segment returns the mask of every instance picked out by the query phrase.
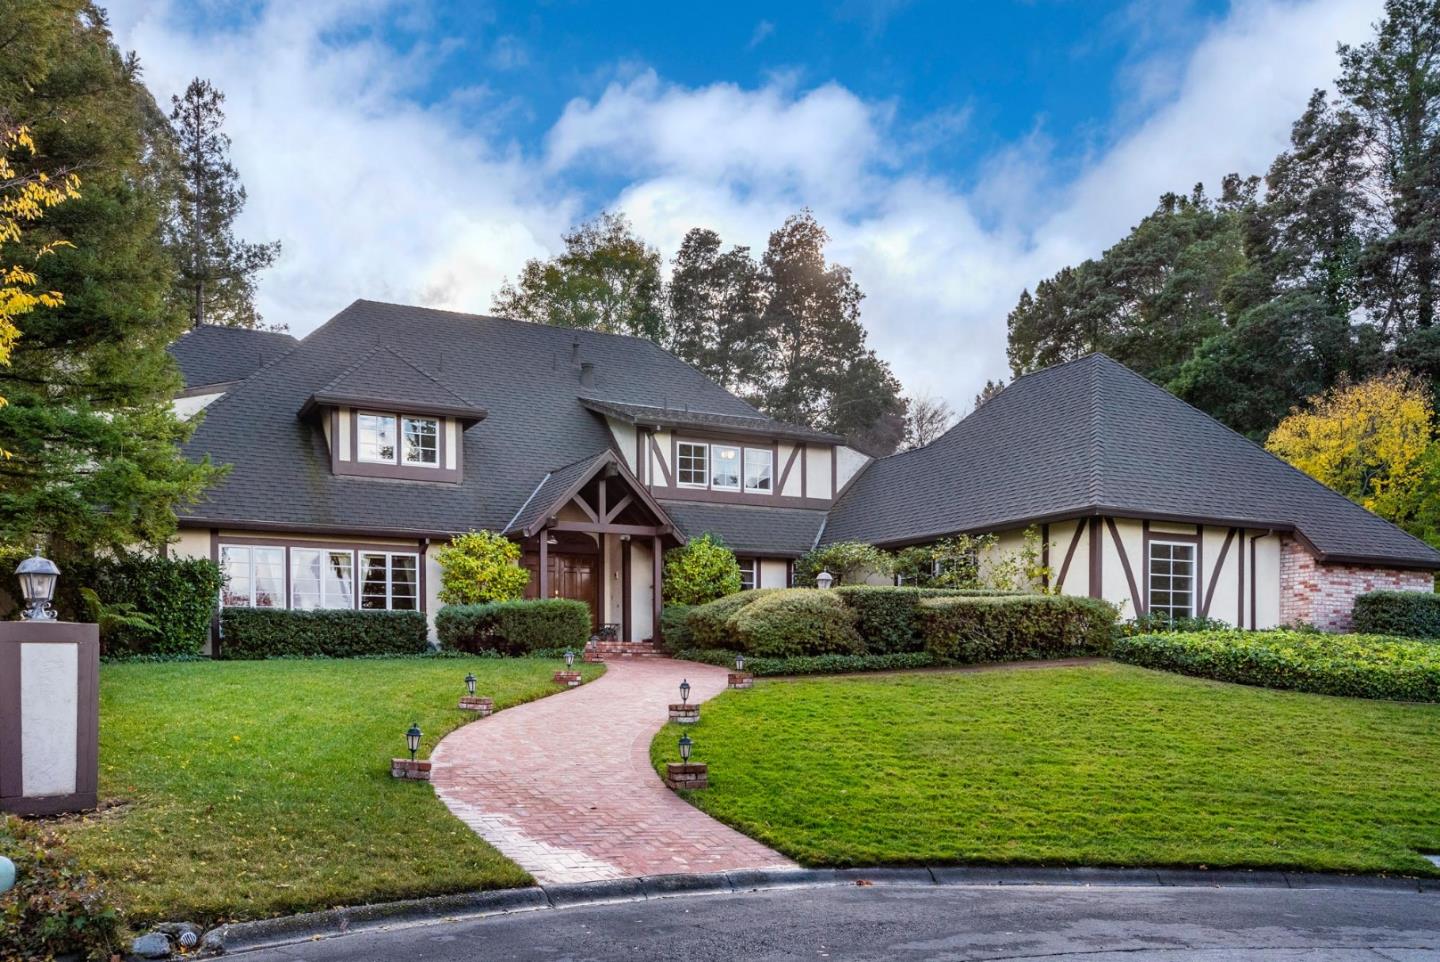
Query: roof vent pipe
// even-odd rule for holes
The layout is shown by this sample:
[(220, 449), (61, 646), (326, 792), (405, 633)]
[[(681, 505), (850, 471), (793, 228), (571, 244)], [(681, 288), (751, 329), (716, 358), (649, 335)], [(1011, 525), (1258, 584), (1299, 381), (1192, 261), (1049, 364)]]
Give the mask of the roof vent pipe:
[(590, 387), (594, 385), (594, 363), (589, 361), (580, 363), (580, 372), (579, 376), (580, 382), (583, 386)]
[(578, 365), (580, 362), (580, 342), (578, 337), (572, 340), (572, 345), (571, 362), (572, 366)]

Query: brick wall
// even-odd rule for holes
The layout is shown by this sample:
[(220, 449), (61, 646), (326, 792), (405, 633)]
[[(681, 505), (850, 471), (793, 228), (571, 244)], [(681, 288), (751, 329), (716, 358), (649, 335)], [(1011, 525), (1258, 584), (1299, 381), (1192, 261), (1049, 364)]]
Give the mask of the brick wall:
[(1352, 626), (1351, 615), (1355, 597), (1372, 590), (1401, 590), (1432, 591), (1434, 583), (1433, 575), (1423, 571), (1318, 563), (1306, 548), (1294, 539), (1286, 537), (1281, 540), (1280, 571), (1280, 621), (1282, 625), (1305, 623), (1329, 631), (1348, 631)]

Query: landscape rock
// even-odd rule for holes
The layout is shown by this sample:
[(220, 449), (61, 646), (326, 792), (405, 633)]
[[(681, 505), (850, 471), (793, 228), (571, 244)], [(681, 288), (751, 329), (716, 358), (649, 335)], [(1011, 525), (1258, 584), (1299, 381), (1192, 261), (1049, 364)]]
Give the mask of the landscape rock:
[(171, 944), (169, 936), (162, 932), (154, 931), (140, 936), (134, 939), (131, 945), (131, 954), (142, 959), (159, 959), (168, 958), (171, 954)]

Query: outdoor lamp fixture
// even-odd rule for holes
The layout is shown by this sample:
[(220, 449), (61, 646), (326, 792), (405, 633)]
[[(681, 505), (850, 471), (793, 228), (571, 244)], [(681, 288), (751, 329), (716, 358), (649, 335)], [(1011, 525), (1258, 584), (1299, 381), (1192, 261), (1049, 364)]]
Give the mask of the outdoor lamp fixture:
[(683, 764), (688, 764), (693, 748), (693, 741), (687, 733), (681, 736), (679, 740), (679, 752)]
[(421, 730), (416, 722), (412, 722), (412, 724), (406, 733), (407, 744), (411, 759), (413, 762), (419, 749), (422, 736)]
[(567, 669), (573, 668), (575, 654), (572, 650), (567, 648), (564, 654), (564, 658)]
[(834, 576), (827, 570), (822, 570), (816, 577), (816, 581), (817, 587), (823, 590), (831, 587), (834, 582)]
[(682, 697), (682, 704), (688, 703), (688, 697), (691, 690), (691, 686), (688, 680), (682, 680), (680, 687), (680, 693)]
[(56, 583), (60, 572), (54, 563), (41, 555), (41, 549), (37, 546), (33, 556), (22, 561), (15, 571), (26, 607), (20, 616), (25, 620), (42, 621), (55, 620), (56, 616), (49, 603), (53, 600)]
[(474, 697), (476, 691), (477, 679), (473, 672), (467, 674), (464, 681), (469, 697)]
[(744, 671), (745, 659), (743, 653), (737, 653), (735, 660), (735, 668), (737, 673)]

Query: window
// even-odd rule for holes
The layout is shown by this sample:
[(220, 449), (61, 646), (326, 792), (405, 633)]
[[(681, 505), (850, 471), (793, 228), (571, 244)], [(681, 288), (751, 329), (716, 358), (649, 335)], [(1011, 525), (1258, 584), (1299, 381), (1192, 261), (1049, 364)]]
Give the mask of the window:
[(396, 418), (388, 415), (358, 414), (357, 419), (358, 459), (365, 462), (392, 464), (396, 462)]
[(350, 551), (303, 548), (292, 548), (290, 553), (291, 563), (291, 608), (303, 610), (325, 608), (340, 609), (354, 607), (354, 554)]
[(402, 420), (403, 438), (403, 463), (407, 465), (438, 467), (439, 462), (438, 451), (439, 425), (437, 420), (429, 418), (413, 418), (407, 417)]
[(677, 447), (677, 485), (688, 487), (706, 487), (708, 475), (708, 445), (685, 442), (680, 442)]
[(751, 448), (747, 447), (744, 452), (744, 490), (748, 492), (763, 493), (771, 493), (773, 481), (773, 453), (771, 449)]
[(740, 491), (741, 453), (740, 447), (716, 444), (710, 446), (713, 464), (711, 471), (711, 486), (713, 490)]
[(225, 581), (222, 591), (221, 604), (226, 607), (284, 607), (284, 548), (223, 545), (220, 549), (220, 565)]
[(365, 552), (360, 555), (362, 577), (361, 590), (361, 608), (369, 610), (418, 610), (418, 556), (413, 554), (400, 554)]
[(1153, 541), (1149, 547), (1149, 588), (1148, 609), (1150, 613), (1172, 619), (1193, 617), (1194, 612), (1194, 589), (1196, 574), (1194, 566), (1195, 545), (1187, 543)]
[(756, 559), (737, 559), (739, 564), (741, 576), (741, 590), (753, 590), (757, 587), (759, 563)]

